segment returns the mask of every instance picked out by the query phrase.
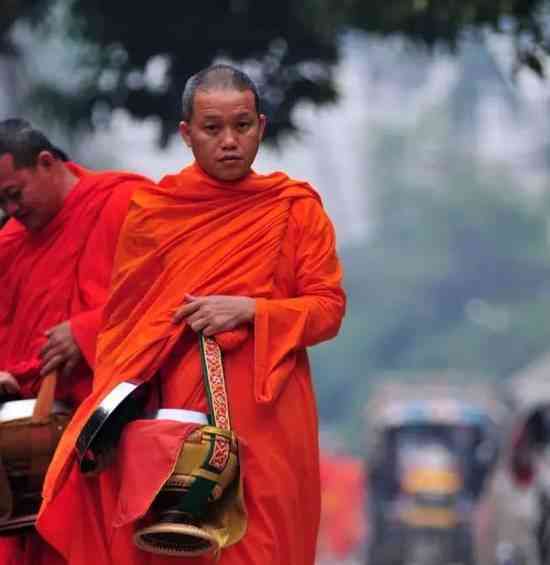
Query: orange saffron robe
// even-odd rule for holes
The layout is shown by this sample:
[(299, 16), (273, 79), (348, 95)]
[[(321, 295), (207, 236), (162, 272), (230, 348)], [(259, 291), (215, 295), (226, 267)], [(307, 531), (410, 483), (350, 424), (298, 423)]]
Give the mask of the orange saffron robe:
[[(239, 543), (221, 551), (221, 565), (256, 564), (313, 565), (320, 514), (320, 493), (317, 410), (305, 348), (337, 335), (345, 309), (341, 266), (335, 251), (334, 231), (316, 192), (306, 183), (294, 181), (282, 173), (263, 175), (252, 173), (238, 182), (215, 181), (194, 164), (175, 175), (165, 177), (158, 187), (136, 192), (119, 242), (110, 297), (104, 312), (104, 326), (99, 337), (94, 391), (79, 409), (62, 440), (48, 474), (38, 527), (43, 536), (73, 565), (139, 564), (146, 565), (174, 564), (176, 560), (144, 552), (133, 546), (132, 537), (141, 508), (155, 496), (159, 472), (167, 479), (181, 443), (172, 446), (174, 434), (184, 438), (184, 429), (158, 434), (155, 445), (144, 438), (144, 449), (126, 447), (128, 438), (124, 436), (115, 464), (95, 479), (80, 475), (73, 446), (81, 429), (101, 399), (119, 383), (129, 378), (160, 381), (162, 406), (207, 411), (196, 336), (186, 324), (174, 325), (170, 319), (186, 292), (199, 296), (218, 294), (250, 296), (258, 299), (254, 323), (216, 336), (224, 352), (224, 364), (233, 426), (243, 448), (242, 467), (245, 497), (249, 517), (247, 533)], [(133, 476), (124, 475), (125, 461), (142, 451), (141, 462)], [(177, 559), (178, 565), (212, 563), (211, 558)], [(124, 498), (131, 481), (139, 494)]]
[[(60, 376), (55, 397), (75, 407), (90, 393), (96, 341), (104, 303), (106, 299), (118, 236), (126, 214), (132, 192), (145, 182), (143, 178), (129, 173), (93, 172), (68, 162), (67, 167), (78, 177), (77, 183), (66, 198), (60, 211), (40, 232), (31, 233), (15, 220), (9, 220), (0, 232), (0, 370), (11, 372), (18, 380), (24, 398), (35, 398), (41, 383), (39, 351), (46, 342), (44, 330), (69, 319), (73, 333), (85, 359), (68, 378)], [(51, 565), (65, 562), (34, 533), (0, 539), (0, 565)]]

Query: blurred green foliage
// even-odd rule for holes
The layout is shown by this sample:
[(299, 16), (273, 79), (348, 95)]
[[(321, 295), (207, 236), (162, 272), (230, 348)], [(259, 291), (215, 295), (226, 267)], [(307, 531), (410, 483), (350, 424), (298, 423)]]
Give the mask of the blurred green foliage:
[[(320, 0), (265, 2), (260, 3), (249, 0), (207, 0), (188, 4), (166, 2), (158, 6), (127, 0), (6, 0), (0, 8), (0, 52), (8, 49), (11, 30), (15, 22), (29, 22), (35, 27), (46, 27), (54, 7), (63, 12), (63, 26), (53, 31), (86, 46), (80, 57), (79, 66), (84, 75), (77, 90), (68, 92), (54, 80), (40, 82), (33, 91), (32, 104), (47, 113), (56, 113), (71, 129), (80, 125), (93, 126), (107, 118), (112, 109), (122, 107), (138, 118), (156, 116), (161, 122), (161, 142), (166, 143), (179, 120), (181, 92), (187, 77), (222, 56), (246, 64), (262, 88), (270, 121), (269, 135), (273, 140), (281, 133), (296, 129), (291, 113), (297, 102), (308, 101), (319, 105), (334, 101), (337, 95), (333, 75), (334, 65), (338, 60), (338, 39), (345, 30), (356, 29), (384, 35), (397, 33), (428, 46), (443, 44), (455, 49), (465, 34), (482, 35), (487, 28), (509, 35), (515, 42), (516, 67), (527, 66), (542, 76), (544, 72), (544, 53), (550, 52), (550, 38), (548, 32), (549, 0), (377, 0)], [(150, 80), (155, 71), (164, 66), (166, 71), (160, 80)]]
[(363, 30), (384, 36), (397, 33), (428, 46), (444, 43), (452, 49), (456, 49), (466, 34), (482, 37), (484, 31), (489, 30), (510, 36), (514, 40), (516, 61), (514, 71), (525, 65), (541, 77), (545, 74), (544, 58), (550, 51), (550, 33), (549, 29), (550, 7), (548, 0), (393, 0), (389, 2), (385, 0), (350, 0), (346, 5), (344, 21)]
[[(229, 59), (243, 63), (261, 87), (265, 111), (270, 117), (269, 137), (276, 138), (281, 131), (288, 131), (294, 128), (290, 112), (298, 102), (305, 101), (321, 104), (335, 101), (336, 95), (332, 72), (338, 59), (337, 30), (318, 27), (314, 14), (304, 12), (302, 5), (289, 0), (273, 3), (257, 3), (244, 0), (206, 1), (186, 4), (167, 2), (155, 9), (150, 4), (126, 1), (49, 1), (50, 6), (55, 5), (58, 13), (55, 33), (67, 35), (67, 40), (78, 44), (82, 52), (79, 63), (79, 71), (83, 75), (78, 89), (69, 92), (55, 81), (44, 79), (36, 85), (32, 93), (33, 106), (46, 112), (54, 111), (71, 129), (82, 124), (95, 125), (104, 118), (108, 119), (111, 109), (123, 107), (138, 119), (153, 116), (161, 120), (161, 142), (165, 143), (175, 131), (181, 115), (181, 93), (189, 76), (208, 65), (215, 59)], [(27, 20), (27, 12), (21, 10), (21, 20)], [(49, 24), (46, 17), (41, 30)]]
[(0, 53), (14, 53), (14, 45), (10, 40), (9, 33), (14, 23), (19, 20), (25, 20), (30, 22), (35, 25), (41, 16), (42, 18), (45, 10), (51, 2), (48, 0), (3, 0), (0, 6)]

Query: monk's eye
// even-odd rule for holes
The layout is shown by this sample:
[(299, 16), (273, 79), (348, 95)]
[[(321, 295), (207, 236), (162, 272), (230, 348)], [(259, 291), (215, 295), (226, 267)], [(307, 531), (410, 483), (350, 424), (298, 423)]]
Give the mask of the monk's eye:
[(251, 126), (251, 122), (247, 121), (242, 121), (238, 123), (237, 126), (240, 131), (246, 131)]
[(219, 127), (215, 124), (206, 124), (204, 127), (205, 130), (209, 133), (216, 133), (219, 129)]

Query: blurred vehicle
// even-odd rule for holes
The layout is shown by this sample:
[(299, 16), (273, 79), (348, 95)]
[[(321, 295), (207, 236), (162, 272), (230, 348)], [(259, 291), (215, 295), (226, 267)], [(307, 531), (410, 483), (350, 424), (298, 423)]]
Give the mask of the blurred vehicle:
[(367, 565), (436, 565), (455, 564), (472, 565), (486, 562), (487, 547), (482, 547), (487, 530), (487, 512), (483, 504), (486, 483), (496, 463), (499, 443), (499, 421), (503, 416), (502, 407), (491, 387), (453, 385), (442, 378), (440, 382), (387, 383), (380, 386), (371, 397), (366, 409), (366, 473), (368, 493), (367, 510), (369, 534), (367, 546)]
[(513, 416), (513, 421), (509, 433), (507, 455), (507, 470), (523, 497), (531, 496), (532, 502), (530, 520), (525, 526), (536, 554), (529, 564), (550, 565), (550, 374), (550, 356), (546, 356), (519, 373), (509, 381), (507, 388)]

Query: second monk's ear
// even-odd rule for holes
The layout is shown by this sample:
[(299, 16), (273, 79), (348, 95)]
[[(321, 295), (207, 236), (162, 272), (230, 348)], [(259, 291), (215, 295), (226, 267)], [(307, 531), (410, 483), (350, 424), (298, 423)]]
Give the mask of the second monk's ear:
[(182, 137), (184, 141), (188, 147), (191, 147), (190, 132), (190, 127), (188, 123), (189, 122), (181, 121), (179, 125), (179, 130)]

